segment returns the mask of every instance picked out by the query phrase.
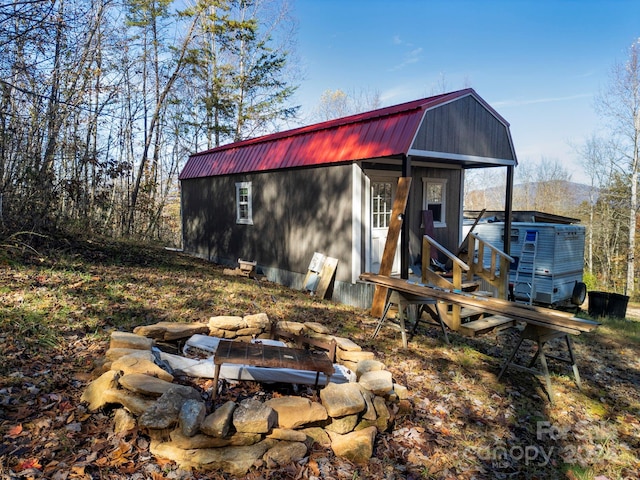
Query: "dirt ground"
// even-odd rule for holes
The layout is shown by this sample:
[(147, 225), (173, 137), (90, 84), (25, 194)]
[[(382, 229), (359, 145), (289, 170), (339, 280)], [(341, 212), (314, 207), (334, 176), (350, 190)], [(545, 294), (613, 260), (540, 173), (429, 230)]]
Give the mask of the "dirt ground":
[(627, 318), (632, 318), (632, 319), (640, 321), (640, 305), (636, 304), (629, 304), (627, 308)]
[[(284, 479), (487, 480), (566, 480), (637, 479), (640, 466), (640, 323), (603, 319), (596, 332), (577, 336), (571, 341), (579, 363), (582, 388), (577, 387), (571, 367), (550, 357), (554, 399), (549, 400), (543, 379), (510, 369), (499, 379), (502, 364), (518, 341), (520, 331), (514, 327), (469, 338), (450, 331), (448, 345), (437, 327), (422, 323), (405, 350), (398, 331), (386, 325), (375, 339), (370, 336), (378, 321), (366, 312), (267, 282), (225, 275), (222, 267), (159, 249), (127, 244), (63, 242), (36, 256), (30, 249), (25, 255), (0, 257), (0, 479), (173, 480), (232, 480), (221, 471), (191, 471), (151, 454), (149, 433), (138, 428), (116, 434), (114, 407), (93, 412), (79, 399), (87, 385), (101, 374), (101, 363), (112, 331), (132, 331), (134, 327), (163, 321), (184, 322), (207, 321), (210, 316), (265, 313), (273, 320), (322, 323), (337, 335), (351, 339), (386, 365), (396, 382), (409, 388), (410, 400), (397, 406), (391, 428), (378, 434), (371, 460), (360, 466), (334, 455), (331, 449), (312, 444), (304, 461), (272, 468), (266, 464), (255, 464), (246, 480)], [(535, 345), (527, 343), (518, 359), (525, 364), (535, 355)], [(628, 305), (628, 318), (640, 321), (640, 304)], [(244, 387), (236, 395), (244, 399)]]

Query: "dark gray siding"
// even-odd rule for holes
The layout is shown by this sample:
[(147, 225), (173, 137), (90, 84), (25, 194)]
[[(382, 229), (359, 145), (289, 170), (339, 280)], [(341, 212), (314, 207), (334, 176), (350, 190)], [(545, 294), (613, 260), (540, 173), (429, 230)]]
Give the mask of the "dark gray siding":
[(479, 102), (470, 95), (461, 99), (428, 111), (422, 123), (412, 146), (413, 149), (463, 155), (475, 156), (499, 159), (515, 160), (507, 127), (494, 116)]
[[(185, 252), (225, 264), (235, 264), (238, 258), (257, 261), (259, 266), (284, 272), (305, 273), (315, 251), (339, 259), (336, 280), (351, 281), (352, 212), (352, 165), (340, 165), (329, 167), (203, 178), (182, 181), (182, 207), (184, 248)], [(253, 225), (236, 225), (235, 182), (252, 182), (252, 207)]]
[(436, 228), (434, 232), (435, 240), (454, 253), (456, 254), (460, 235), (459, 229), (461, 208), (460, 198), (462, 171), (457, 169), (415, 167), (412, 170), (412, 186), (408, 209), (410, 221), (411, 234), (410, 239), (410, 248), (411, 260), (415, 261), (421, 252), (422, 238), (424, 231), (421, 227), (422, 221), (421, 215), (423, 192), (422, 177), (447, 180), (446, 197), (446, 209), (445, 213), (446, 227)]

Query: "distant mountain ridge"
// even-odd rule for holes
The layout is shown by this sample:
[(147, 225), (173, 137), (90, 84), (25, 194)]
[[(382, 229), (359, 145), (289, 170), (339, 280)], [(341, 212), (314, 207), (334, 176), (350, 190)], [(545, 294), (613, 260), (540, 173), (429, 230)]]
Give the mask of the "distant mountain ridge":
[[(553, 181), (549, 182), (535, 182), (515, 184), (513, 192), (513, 210), (537, 210), (551, 212), (565, 213), (576, 211), (582, 204), (591, 202), (591, 193), (595, 191), (594, 199), (597, 199), (598, 189), (581, 183), (565, 181)], [(504, 184), (499, 186), (473, 190), (465, 194), (465, 210), (496, 209), (503, 208), (505, 191)]]

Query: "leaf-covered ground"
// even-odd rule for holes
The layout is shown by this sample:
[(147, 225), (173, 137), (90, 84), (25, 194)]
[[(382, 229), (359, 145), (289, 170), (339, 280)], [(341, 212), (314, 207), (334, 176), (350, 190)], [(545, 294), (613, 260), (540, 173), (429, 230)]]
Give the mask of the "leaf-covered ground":
[(640, 323), (632, 320), (605, 320), (597, 332), (573, 338), (584, 389), (577, 390), (568, 365), (550, 360), (556, 399), (550, 404), (540, 379), (510, 369), (500, 381), (496, 380), (503, 359), (515, 344), (517, 332), (512, 328), (470, 339), (450, 332), (451, 346), (444, 344), (437, 328), (422, 324), (407, 350), (402, 349), (398, 331), (386, 326), (374, 342), (369, 338), (377, 321), (362, 310), (315, 298), (268, 282), (224, 276), (220, 267), (173, 252), (135, 245), (76, 242), (65, 240), (25, 248), (19, 245), (0, 246), (0, 478), (97, 479), (177, 479), (228, 478), (217, 472), (187, 472), (149, 455), (149, 440), (142, 432), (114, 435), (112, 411), (88, 412), (79, 399), (84, 387), (97, 375), (110, 332), (159, 321), (202, 321), (219, 314), (241, 315), (264, 312), (272, 319), (323, 322), (339, 335), (349, 337), (378, 356), (392, 372), (396, 381), (409, 386), (412, 400), (399, 411), (392, 430), (378, 435), (374, 455), (369, 465), (357, 466), (335, 457), (328, 449), (314, 448), (307, 461), (275, 470), (258, 467), (246, 477), (252, 479), (306, 478), (469, 479), (640, 478), (640, 363), (639, 359)]

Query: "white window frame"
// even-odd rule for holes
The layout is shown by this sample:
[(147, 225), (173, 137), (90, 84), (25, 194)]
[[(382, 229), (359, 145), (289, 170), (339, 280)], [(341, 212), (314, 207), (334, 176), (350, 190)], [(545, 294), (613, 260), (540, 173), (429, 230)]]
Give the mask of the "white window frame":
[[(236, 190), (236, 223), (238, 224), (253, 225), (252, 214), (252, 186), (251, 182), (239, 182), (235, 184)], [(243, 189), (247, 189), (247, 200), (241, 200), (241, 192)], [(246, 215), (243, 214), (242, 207), (246, 205)]]
[(442, 228), (446, 227), (446, 213), (447, 183), (447, 179), (423, 177), (423, 192), (422, 209), (427, 210), (429, 205), (427, 195), (429, 185), (439, 184), (441, 187), (442, 196), (440, 205), (441, 207), (441, 219), (434, 219), (434, 228)]
[[(390, 188), (388, 203), (385, 201), (385, 208), (382, 210), (373, 208), (372, 204), (372, 228), (384, 228), (388, 229), (390, 223), (393, 203), (394, 197), (394, 192), (393, 183), (389, 181), (384, 180), (376, 181), (371, 182), (373, 190), (373, 184), (389, 184)], [(383, 219), (382, 224), (375, 225), (373, 224), (374, 214), (378, 216), (378, 220)], [(374, 199), (378, 197), (371, 197)]]

